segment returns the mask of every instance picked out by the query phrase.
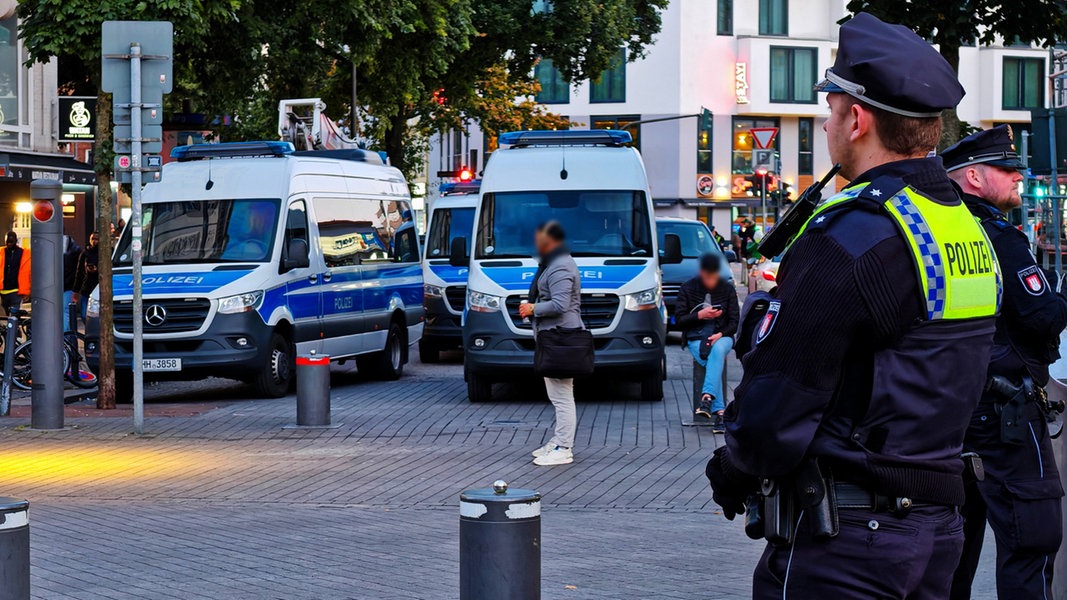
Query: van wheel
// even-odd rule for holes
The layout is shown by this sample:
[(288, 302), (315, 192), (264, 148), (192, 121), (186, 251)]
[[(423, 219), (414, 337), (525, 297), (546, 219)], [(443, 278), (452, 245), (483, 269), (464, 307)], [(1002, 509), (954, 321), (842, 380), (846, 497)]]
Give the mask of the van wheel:
[(390, 381), (399, 379), (403, 375), (404, 359), (404, 331), (396, 321), (390, 323), (385, 348), (381, 351), (356, 357), (358, 371), (378, 379)]
[(268, 345), (269, 350), (266, 363), (263, 368), (251, 381), (258, 395), (270, 398), (278, 398), (287, 395), (293, 380), (293, 370), (294, 358), (291, 345), (285, 337), (277, 332), (273, 332)]
[(640, 381), (641, 385), (641, 401), (661, 401), (663, 398), (663, 381), (662, 368), (658, 368), (646, 374)]
[(420, 362), (427, 364), (435, 364), (440, 362), (440, 350), (434, 343), (429, 341), (425, 338), (422, 338), (419, 343), (419, 348)]
[(123, 404), (132, 403), (134, 394), (133, 385), (133, 376), (132, 372), (122, 372), (116, 371), (114, 380), (115, 388), (115, 400), (116, 404)]
[(468, 398), (471, 403), (482, 403), (491, 401), (492, 397), (492, 382), (484, 377), (468, 373), (466, 378), (467, 382)]

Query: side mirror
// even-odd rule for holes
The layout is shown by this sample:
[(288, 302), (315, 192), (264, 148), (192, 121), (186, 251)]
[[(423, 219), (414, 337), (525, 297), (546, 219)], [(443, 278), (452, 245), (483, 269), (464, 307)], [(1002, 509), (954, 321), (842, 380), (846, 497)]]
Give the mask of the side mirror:
[(450, 266), (459, 267), (469, 266), (470, 261), (467, 252), (467, 243), (465, 237), (457, 237), (452, 240), (450, 248)]
[(676, 234), (669, 233), (664, 235), (663, 248), (661, 248), (660, 264), (677, 264), (681, 263), (683, 259), (681, 249), (681, 244), (680, 237)]
[(288, 245), (282, 266), (284, 271), (288, 271), (299, 268), (305, 268), (310, 266), (309, 248), (306, 240), (302, 239), (291, 239)]

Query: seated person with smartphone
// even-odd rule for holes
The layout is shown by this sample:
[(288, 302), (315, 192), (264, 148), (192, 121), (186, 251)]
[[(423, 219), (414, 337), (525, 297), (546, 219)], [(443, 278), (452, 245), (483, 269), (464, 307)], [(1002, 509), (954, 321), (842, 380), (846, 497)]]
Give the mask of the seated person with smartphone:
[(726, 358), (733, 345), (739, 321), (739, 307), (736, 292), (732, 284), (720, 276), (720, 257), (709, 252), (700, 258), (699, 274), (682, 285), (678, 294), (675, 312), (675, 322), (678, 329), (682, 331), (688, 348), (696, 361), (706, 369), (699, 406), (695, 411), (696, 415), (711, 419), (716, 428), (721, 429), (725, 394), (722, 384), (722, 375)]

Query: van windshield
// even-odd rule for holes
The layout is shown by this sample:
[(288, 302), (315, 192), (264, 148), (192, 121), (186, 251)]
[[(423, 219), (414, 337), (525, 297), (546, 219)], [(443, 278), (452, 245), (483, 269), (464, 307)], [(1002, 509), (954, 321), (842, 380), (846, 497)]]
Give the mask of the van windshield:
[[(244, 200), (180, 201), (144, 204), (143, 209), (143, 263), (147, 265), (234, 262), (266, 262), (271, 260), (273, 243), (276, 236), (280, 199), (253, 199)], [(131, 238), (131, 227), (127, 227), (118, 245), (115, 265), (132, 265)]]
[(613, 190), (568, 191), (501, 192), (485, 195), (478, 225), (476, 255), (477, 259), (533, 257), (537, 255), (533, 244), (535, 227), (545, 222), (556, 219), (566, 232), (566, 242), (573, 256), (652, 257), (651, 223), (645, 194), (641, 191)]
[(716, 248), (709, 231), (701, 222), (673, 222), (657, 221), (657, 228), (658, 239), (661, 253), (664, 245), (664, 238), (666, 234), (673, 234), (678, 236), (680, 241), (682, 258), (698, 258), (707, 253), (715, 252)]
[(466, 251), (469, 256), (475, 209), (471, 208), (443, 208), (434, 210), (426, 245), (426, 257), (430, 259), (439, 258), (449, 258), (452, 240), (458, 237), (464, 237), (466, 241)]

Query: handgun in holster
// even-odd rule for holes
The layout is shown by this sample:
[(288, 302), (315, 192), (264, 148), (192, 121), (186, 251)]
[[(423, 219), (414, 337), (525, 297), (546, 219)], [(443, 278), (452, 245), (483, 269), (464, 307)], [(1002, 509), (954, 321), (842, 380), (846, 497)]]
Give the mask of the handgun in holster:
[(831, 538), (837, 535), (839, 526), (832, 478), (824, 477), (816, 459), (804, 460), (795, 475), (780, 480), (762, 479), (759, 494), (748, 499), (749, 512), (746, 521), (746, 534), (753, 539), (762, 538), (775, 545), (788, 545), (794, 541), (799, 523), (799, 515), (802, 510), (815, 538)]
[(1029, 436), (1027, 409), (1029, 403), (1036, 402), (1038, 398), (1033, 384), (1029, 377), (1025, 377), (1022, 385), (1015, 385), (1008, 378), (998, 375), (993, 375), (987, 383), (986, 390), (992, 393), (999, 401), (995, 402), (995, 407), (999, 415), (1001, 428), (1000, 433), (1001, 441), (1008, 444), (1020, 445), (1026, 442)]

